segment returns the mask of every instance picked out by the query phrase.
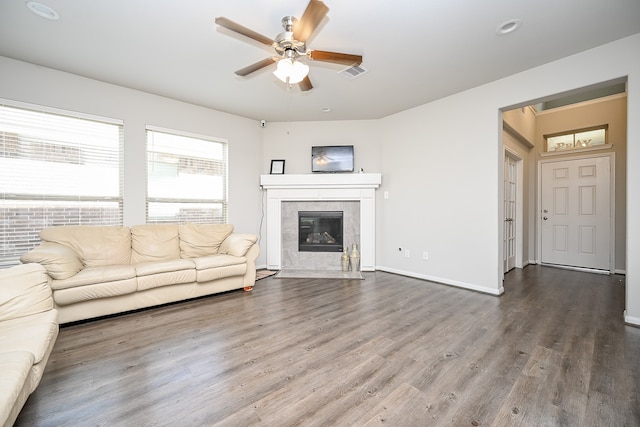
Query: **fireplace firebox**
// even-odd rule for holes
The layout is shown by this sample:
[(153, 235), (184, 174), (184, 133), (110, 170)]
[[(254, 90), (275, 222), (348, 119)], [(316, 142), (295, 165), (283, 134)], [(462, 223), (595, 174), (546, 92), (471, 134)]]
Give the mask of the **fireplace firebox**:
[(343, 211), (298, 211), (298, 250), (301, 252), (343, 252)]

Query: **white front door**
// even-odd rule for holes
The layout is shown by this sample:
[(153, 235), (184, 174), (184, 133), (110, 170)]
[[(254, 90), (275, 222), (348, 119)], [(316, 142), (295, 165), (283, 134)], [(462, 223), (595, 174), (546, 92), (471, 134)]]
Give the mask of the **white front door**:
[(611, 214), (610, 182), (611, 178), (611, 158), (607, 156), (541, 163), (541, 263), (601, 270), (610, 270)]
[(516, 223), (517, 219), (516, 212), (516, 192), (517, 188), (516, 183), (517, 174), (516, 171), (516, 160), (505, 154), (504, 167), (504, 246), (503, 250), (504, 264), (504, 272), (506, 273), (515, 267), (516, 257)]

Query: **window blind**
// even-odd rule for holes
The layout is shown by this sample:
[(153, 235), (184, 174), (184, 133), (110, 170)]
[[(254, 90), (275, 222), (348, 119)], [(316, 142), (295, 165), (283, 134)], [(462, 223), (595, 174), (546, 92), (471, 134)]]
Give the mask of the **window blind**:
[(147, 223), (227, 223), (227, 143), (223, 140), (156, 128), (147, 127)]
[(49, 110), (39, 110), (0, 104), (0, 268), (18, 264), (20, 256), (40, 243), (39, 232), (46, 227), (66, 225), (122, 225), (122, 123), (108, 119), (103, 121), (86, 116), (78, 117)]

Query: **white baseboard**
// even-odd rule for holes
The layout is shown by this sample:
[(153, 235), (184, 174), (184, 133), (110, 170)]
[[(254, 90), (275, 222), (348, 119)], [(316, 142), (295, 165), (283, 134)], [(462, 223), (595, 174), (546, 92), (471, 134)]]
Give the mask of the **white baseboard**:
[(404, 276), (416, 278), (433, 282), (466, 289), (497, 296), (501, 295), (505, 292), (502, 286), (498, 289), (490, 288), (443, 278), (426, 275), (380, 266), (376, 266), (376, 270), (387, 272)]
[(629, 325), (633, 326), (640, 327), (640, 318), (636, 317), (628, 316), (626, 310), (624, 312), (624, 322)]

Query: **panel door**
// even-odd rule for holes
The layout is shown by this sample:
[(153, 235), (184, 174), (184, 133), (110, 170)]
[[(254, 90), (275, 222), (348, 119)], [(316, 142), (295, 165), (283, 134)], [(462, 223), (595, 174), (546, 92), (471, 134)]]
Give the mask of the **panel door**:
[(503, 253), (504, 255), (504, 272), (507, 272), (515, 267), (516, 253), (516, 192), (517, 188), (516, 183), (517, 176), (516, 169), (516, 160), (508, 156), (505, 156), (504, 166), (504, 243)]
[(543, 163), (541, 167), (541, 263), (584, 268), (606, 270), (610, 269), (611, 216), (610, 181), (610, 157), (596, 157), (591, 158)]

